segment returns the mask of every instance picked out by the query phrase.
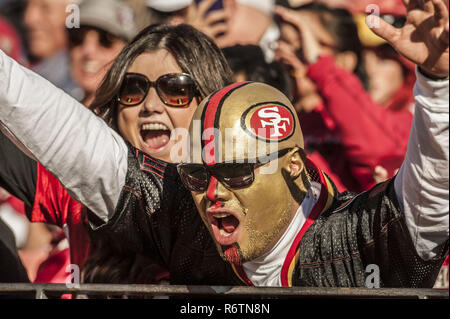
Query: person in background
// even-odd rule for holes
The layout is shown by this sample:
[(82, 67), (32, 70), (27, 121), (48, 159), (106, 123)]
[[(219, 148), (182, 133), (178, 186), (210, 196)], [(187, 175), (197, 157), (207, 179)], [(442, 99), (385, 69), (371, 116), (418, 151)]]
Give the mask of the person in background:
[[(374, 102), (381, 106), (391, 110), (399, 111), (400, 110), (412, 111), (414, 103), (414, 98), (412, 93), (412, 89), (416, 80), (414, 64), (401, 56), (385, 41), (373, 33), (366, 24), (366, 19), (371, 23), (371, 17), (367, 15), (365, 9), (359, 8), (364, 11), (358, 12), (353, 8), (354, 19), (358, 29), (358, 36), (363, 46), (363, 59), (366, 67), (368, 79), (368, 91)], [(392, 25), (398, 28), (402, 27), (405, 22), (405, 9), (403, 5), (392, 5), (396, 0), (378, 1), (381, 3), (373, 2), (379, 6), (381, 17)]]
[[(204, 33), (214, 39), (218, 46), (222, 48), (237, 45), (260, 45), (265, 53), (265, 59), (270, 63), (274, 57), (274, 51), (279, 34), (279, 30), (273, 19), (274, 0), (225, 0), (221, 1), (213, 0), (204, 0), (200, 1), (188, 0), (146, 0), (150, 9), (152, 23), (156, 23), (165, 22), (173, 24), (187, 23), (191, 25)], [(216, 5), (216, 2), (220, 2), (223, 9), (210, 10)]]
[(292, 83), (288, 72), (280, 62), (276, 61), (268, 63), (265, 59), (264, 53), (261, 47), (257, 45), (247, 45), (237, 45), (230, 47), (223, 48), (222, 50), (233, 72), (233, 82), (252, 81), (266, 83), (282, 91), (286, 96), (291, 97), (292, 95)]
[[(381, 106), (394, 111), (408, 111), (413, 112), (414, 102), (413, 89), (416, 78), (414, 64), (400, 55), (383, 39), (372, 33), (365, 22), (366, 18), (363, 10), (366, 10), (368, 4), (377, 4), (382, 18), (398, 28), (402, 27), (407, 19), (405, 17), (406, 11), (400, 0), (379, 0), (368, 3), (359, 2), (357, 6), (349, 8), (354, 14), (355, 21), (358, 27), (358, 35), (364, 47), (364, 51), (363, 56), (367, 71), (369, 82), (369, 92), (373, 100)], [(447, 257), (442, 266), (434, 287), (434, 288), (445, 289), (449, 289), (449, 279), (448, 275), (449, 265), (449, 257)], [(374, 179), (377, 184), (385, 181), (389, 178), (390, 172), (382, 165), (377, 165), (374, 170)], [(399, 167), (393, 168), (394, 173), (398, 172)], [(446, 4), (448, 8), (448, 0)]]
[[(274, 61), (270, 63), (266, 62), (263, 51), (260, 46), (252, 45), (236, 45), (236, 46), (224, 48), (222, 50), (234, 74), (233, 79), (235, 82), (248, 81), (262, 82), (270, 85), (278, 89), (292, 100), (293, 90), (293, 84), (288, 72), (284, 66), (279, 61)], [(318, 151), (312, 151), (307, 154), (327, 175), (331, 177), (339, 191), (345, 191), (346, 187), (342, 183), (338, 176), (332, 170), (326, 160), (322, 157)]]
[(221, 48), (229, 46), (250, 44), (251, 45), (259, 45), (264, 50), (265, 58), (270, 63), (274, 57), (274, 50), (276, 46), (276, 41), (280, 35), (279, 30), (273, 18), (274, 12), (275, 0), (237, 0), (233, 2), (225, 2), (225, 7), (230, 7), (230, 18), (228, 21), (228, 27), (225, 33), (217, 43)]
[[(40, 233), (40, 236), (49, 232), (42, 232), (41, 224), (30, 228), (30, 224), (25, 217), (24, 207), (24, 203), (12, 196), (4, 189), (0, 187), (0, 282), (29, 282), (31, 276), (34, 278), (36, 272), (31, 265), (38, 260), (42, 261), (42, 258), (31, 258), (31, 250), (25, 249), (30, 247), (28, 244), (32, 234)], [(17, 61), (23, 64), (23, 55), (21, 41), (19, 36), (14, 27), (4, 18), (0, 16), (0, 49)], [(44, 252), (41, 256), (46, 253), (41, 248), (46, 247), (46, 235), (40, 237), (39, 242), (35, 242), (35, 247), (40, 247), (35, 251)], [(2, 183), (0, 177), (0, 184)], [(34, 262), (27, 262), (31, 260)]]
[(142, 30), (142, 29), (155, 22), (152, 22), (150, 17), (150, 13), (148, 9), (147, 0), (124, 0), (129, 7), (133, 10), (134, 16), (133, 23), (137, 26), (137, 30)]
[[(229, 10), (223, 7), (211, 10), (217, 0), (204, 0), (200, 1), (188, 0), (145, 0), (150, 14), (150, 20), (152, 24), (163, 23), (174, 25), (183, 24), (189, 24), (207, 35), (216, 41), (218, 41), (220, 36), (227, 30), (227, 21), (230, 14)], [(233, 0), (224, 0), (227, 1), (235, 1)]]
[(82, 92), (72, 79), (69, 67), (68, 40), (66, 26), (66, 18), (68, 14), (66, 11), (67, 6), (72, 3), (71, 0), (28, 0), (26, 6), (23, 18), (23, 22), (26, 32), (26, 37), (30, 56), (31, 68), (39, 74), (69, 94), (78, 99), (82, 97)]
[[(411, 112), (395, 112), (383, 108), (376, 104), (365, 90), (368, 86), (368, 79), (363, 58), (363, 50), (352, 15), (347, 10), (330, 8), (323, 4), (312, 3), (293, 10), (277, 6), (277, 13), (281, 21), (282, 36), (277, 53), (278, 58), (290, 68), (296, 84), (296, 99), (295, 104), (304, 132), (306, 145), (313, 151), (319, 151), (339, 177), (348, 190), (363, 191), (374, 185), (374, 168), (382, 163), (388, 169), (390, 178), (394, 175), (394, 169), (400, 166), (406, 149), (412, 117)], [(375, 141), (369, 144), (367, 140)]]
[(134, 12), (124, 1), (118, 0), (84, 0), (80, 6), (80, 28), (73, 28), (68, 30), (69, 38), (69, 42), (70, 68), (73, 79), (83, 91), (82, 103), (88, 107), (94, 98), (96, 91), (113, 61), (124, 47), (137, 34), (138, 28), (134, 22)]
[(17, 61), (23, 64), (23, 50), (21, 40), (19, 35), (11, 24), (4, 18), (0, 16), (0, 49)]
[[(18, 248), (24, 246), (28, 232), (28, 225), (17, 212), (19, 211), (23, 211), (23, 207), (20, 208), (12, 203), (13, 199), (9, 193), (0, 187), (0, 218), (3, 218), (6, 224), (15, 225), (15, 227), (11, 227), (14, 232), (16, 242)], [(21, 40), (15, 29), (7, 20), (0, 16), (0, 49), (16, 61), (23, 64), (23, 56)]]

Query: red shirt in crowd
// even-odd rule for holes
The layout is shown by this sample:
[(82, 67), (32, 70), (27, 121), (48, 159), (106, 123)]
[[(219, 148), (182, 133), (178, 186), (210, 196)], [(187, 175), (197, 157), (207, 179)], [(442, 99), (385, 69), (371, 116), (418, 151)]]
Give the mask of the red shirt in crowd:
[(409, 111), (396, 111), (384, 108), (373, 102), (370, 96), (365, 90), (356, 75), (337, 67), (332, 57), (327, 56), (321, 58), (309, 67), (308, 76), (314, 81), (323, 100), (323, 104), (318, 106), (312, 113), (299, 115), (301, 125), (304, 135), (306, 145), (320, 152), (329, 164), (331, 170), (338, 176), (347, 189), (354, 191), (363, 191), (374, 185), (374, 168), (378, 165), (385, 167), (392, 177), (395, 170), (400, 167), (403, 160), (409, 138), (409, 133), (413, 116)]

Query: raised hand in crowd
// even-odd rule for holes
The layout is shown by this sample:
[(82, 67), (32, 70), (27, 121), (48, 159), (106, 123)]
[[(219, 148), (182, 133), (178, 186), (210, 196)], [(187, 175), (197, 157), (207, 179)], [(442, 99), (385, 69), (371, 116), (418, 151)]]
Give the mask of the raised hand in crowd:
[(402, 55), (417, 65), (424, 74), (430, 77), (441, 78), (449, 77), (449, 27), (448, 20), (449, 14), (447, 8), (442, 0), (403, 0), (404, 3), (407, 8), (406, 24), (400, 29), (396, 29), (381, 18), (376, 18), (372, 31), (387, 41)]
[(220, 41), (219, 37), (226, 32), (228, 28), (227, 21), (230, 15), (230, 5), (233, 4), (234, 0), (227, 1), (229, 5), (224, 5), (224, 9), (209, 11), (216, 1), (217, 0), (204, 0), (197, 4), (195, 1), (188, 7), (186, 19), (186, 23), (191, 25), (204, 33), (216, 41)]
[[(315, 62), (321, 53), (321, 48), (320, 43), (328, 43), (327, 34), (318, 30), (313, 31), (310, 26), (309, 17), (301, 12), (296, 12), (281, 6), (276, 6), (275, 12), (281, 19), (290, 24), (295, 28), (299, 35), (300, 42), (295, 43), (295, 41), (288, 39), (282, 39), (293, 48), (299, 50), (298, 52), (304, 63), (310, 64)], [(283, 49), (281, 53), (286, 52)]]
[(283, 21), (291, 24), (291, 32), (297, 33), (299, 37), (295, 36), (291, 38), (285, 37), (279, 40), (275, 58), (290, 68), (291, 74), (295, 81), (297, 92), (299, 95), (304, 97), (303, 100), (308, 99), (302, 103), (296, 103), (295, 106), (297, 112), (303, 111), (308, 112), (312, 111), (316, 105), (320, 104), (320, 97), (315, 94), (307, 94), (316, 89), (314, 83), (306, 76), (307, 70), (307, 64), (311, 63), (316, 61), (321, 52), (319, 41), (313, 33), (301, 12), (297, 12), (277, 5), (275, 12)]

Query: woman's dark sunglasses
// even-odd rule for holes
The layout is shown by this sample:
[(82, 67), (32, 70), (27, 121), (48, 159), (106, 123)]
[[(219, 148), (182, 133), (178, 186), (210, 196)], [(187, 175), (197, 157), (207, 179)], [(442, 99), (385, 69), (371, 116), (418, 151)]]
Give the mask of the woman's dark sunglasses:
[(158, 95), (161, 100), (165, 105), (173, 107), (184, 107), (188, 106), (197, 94), (197, 87), (190, 75), (184, 73), (172, 74), (166, 74), (161, 76), (154, 82), (150, 81), (145, 75), (137, 73), (126, 73), (118, 96), (119, 103), (126, 106), (134, 106), (142, 103), (145, 99), (151, 87), (155, 88)]
[(283, 156), (293, 149), (284, 149), (263, 157), (264, 159), (247, 160), (249, 163), (222, 163), (209, 166), (202, 164), (179, 164), (177, 168), (184, 185), (191, 191), (199, 192), (203, 192), (207, 190), (211, 176), (213, 176), (224, 185), (228, 188), (236, 189), (246, 187), (252, 184), (255, 178), (254, 171), (257, 168), (275, 159)]
[(68, 33), (69, 45), (72, 48), (83, 44), (85, 38), (88, 31), (94, 31), (98, 34), (99, 44), (105, 48), (111, 48), (115, 41), (119, 39), (113, 35), (105, 31), (98, 28), (86, 26), (82, 26), (78, 28), (69, 29)]

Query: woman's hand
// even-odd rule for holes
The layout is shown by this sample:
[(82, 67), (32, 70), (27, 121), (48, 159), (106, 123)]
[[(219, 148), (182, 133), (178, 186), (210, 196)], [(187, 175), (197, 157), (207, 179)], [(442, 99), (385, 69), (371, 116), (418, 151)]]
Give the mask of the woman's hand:
[(396, 29), (381, 18), (377, 17), (375, 23), (376, 27), (371, 28), (373, 32), (387, 41), (402, 55), (417, 65), (425, 75), (434, 78), (445, 78), (449, 76), (449, 27), (448, 20), (449, 14), (447, 8), (442, 0), (402, 0), (407, 8), (407, 20), (404, 26), (400, 29)]

